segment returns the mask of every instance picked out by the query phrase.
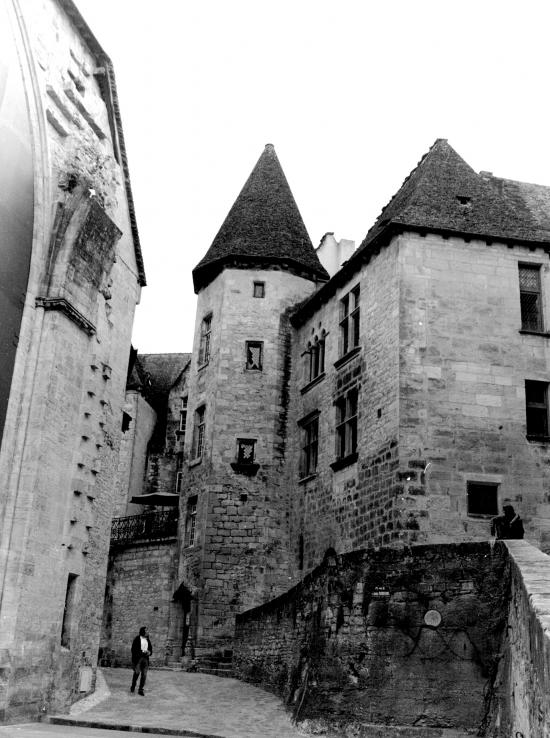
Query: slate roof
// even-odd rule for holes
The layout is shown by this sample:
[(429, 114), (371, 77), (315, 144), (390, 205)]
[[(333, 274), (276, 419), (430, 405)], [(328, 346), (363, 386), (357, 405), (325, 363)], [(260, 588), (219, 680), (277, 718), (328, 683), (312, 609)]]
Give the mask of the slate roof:
[(314, 279), (327, 280), (328, 275), (317, 256), (273, 146), (268, 143), (226, 218), (208, 251), (192, 272), (196, 292), (209, 283), (224, 266), (233, 263), (246, 263), (277, 264), (286, 263), (307, 273)]
[(384, 245), (397, 233), (408, 230), (424, 233), (431, 232), (464, 237), (550, 247), (550, 187), (504, 179), (485, 172), (476, 173), (444, 139), (437, 139), (383, 210), (359, 247), (333, 278), (299, 306), (292, 320), (297, 325), (334, 294), (335, 290), (347, 281), (363, 262)]
[(164, 354), (138, 354), (139, 367), (143, 378), (143, 372), (150, 381), (149, 387), (155, 393), (164, 393), (169, 391), (178, 379), (188, 364), (191, 358), (191, 353), (168, 353)]
[(527, 242), (550, 242), (550, 187), (518, 182), (495, 177), (487, 173), (476, 173), (456, 152), (445, 139), (438, 139), (405, 181), (397, 193), (385, 207), (374, 225), (368, 232), (359, 250), (366, 248), (389, 225), (410, 227), (417, 229), (484, 237), (496, 240)]

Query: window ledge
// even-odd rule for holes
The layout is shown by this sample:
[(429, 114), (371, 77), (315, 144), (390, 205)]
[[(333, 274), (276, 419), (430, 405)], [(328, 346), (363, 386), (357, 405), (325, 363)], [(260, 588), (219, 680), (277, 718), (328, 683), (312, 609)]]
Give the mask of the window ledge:
[(362, 346), (356, 346), (341, 357), (334, 363), (334, 367), (337, 369), (346, 364), (354, 357), (361, 352)]
[(191, 468), (195, 466), (196, 466), (202, 462), (202, 456), (199, 457), (188, 462), (188, 467)]
[(333, 471), (338, 471), (352, 464), (357, 462), (358, 456), (358, 452), (353, 453), (348, 455), (342, 458), (338, 459), (334, 462), (330, 464)]
[(298, 484), (302, 485), (316, 478), (317, 478), (317, 472), (315, 472), (303, 477), (298, 480)]
[(547, 338), (550, 338), (550, 332), (525, 329), (521, 329), (520, 328), (519, 333), (523, 335), (535, 335)]
[(251, 463), (243, 464), (245, 463), (232, 462), (230, 465), (234, 472), (238, 474), (242, 474), (248, 476), (255, 476), (260, 468), (260, 465), (256, 463)]
[(531, 435), (527, 434), (526, 436), (527, 440), (531, 442), (548, 443), (550, 442), (550, 436), (545, 436)]
[(313, 387), (319, 383), (324, 379), (326, 375), (325, 372), (323, 372), (313, 379), (300, 390), (301, 394), (303, 395)]
[(479, 520), (485, 520), (489, 521), (494, 517), (498, 515), (498, 512), (492, 513), (474, 513), (468, 512), (466, 517)]

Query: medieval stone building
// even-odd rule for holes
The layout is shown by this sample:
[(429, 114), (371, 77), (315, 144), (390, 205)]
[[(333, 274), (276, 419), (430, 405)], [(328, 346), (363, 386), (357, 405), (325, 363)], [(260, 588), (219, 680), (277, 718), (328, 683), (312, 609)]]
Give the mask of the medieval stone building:
[(13, 720), (22, 715), (35, 717), (47, 710), (60, 708), (91, 689), (99, 645), (111, 521), (116, 499), (115, 490), (133, 314), (145, 281), (112, 65), (70, 0), (10, 1), (0, 3), (0, 241), (3, 259), (0, 277), (0, 480), (0, 719)]
[[(368, 546), (403, 546), (422, 543), (475, 542), (490, 538), (490, 520), (507, 500), (521, 511), (528, 540), (545, 551), (550, 548), (548, 389), (550, 370), (547, 329), (550, 229), (550, 188), (507, 180), (474, 171), (444, 140), (438, 140), (407, 178), (357, 248), (328, 234), (315, 251), (271, 144), (267, 146), (211, 246), (192, 274), (198, 299), (194, 344), (186, 387), (178, 394), (187, 414), (181, 466), (174, 466), (171, 489), (181, 495), (174, 592), (187, 592), (182, 621), (197, 658), (232, 645), (235, 615), (283, 593), (320, 562), (329, 548), (340, 554)], [(124, 662), (123, 641), (109, 646)], [(165, 623), (166, 641), (178, 643)], [(177, 652), (171, 646), (165, 656), (173, 660)]]

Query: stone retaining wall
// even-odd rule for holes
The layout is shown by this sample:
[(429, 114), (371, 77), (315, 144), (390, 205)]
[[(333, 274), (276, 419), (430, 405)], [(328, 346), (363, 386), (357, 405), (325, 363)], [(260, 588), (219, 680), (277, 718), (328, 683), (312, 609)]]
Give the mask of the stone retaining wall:
[(506, 548), (499, 544), (492, 548), (488, 542), (355, 551), (325, 562), (285, 595), (237, 617), (234, 669), (241, 678), (277, 692), (289, 701), (297, 718), (357, 726), (367, 723), (444, 727), (476, 728), (487, 723), (488, 700), (495, 677), (495, 656), (500, 650), (507, 616), (509, 577)]

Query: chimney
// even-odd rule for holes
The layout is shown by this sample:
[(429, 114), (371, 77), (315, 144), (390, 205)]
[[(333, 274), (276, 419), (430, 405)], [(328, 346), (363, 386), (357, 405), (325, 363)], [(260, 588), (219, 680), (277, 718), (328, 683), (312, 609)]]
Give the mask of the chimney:
[(355, 241), (344, 238), (337, 242), (333, 232), (327, 232), (322, 238), (320, 243), (316, 250), (317, 255), (321, 263), (331, 277), (339, 270), (343, 263), (351, 257), (355, 248)]

